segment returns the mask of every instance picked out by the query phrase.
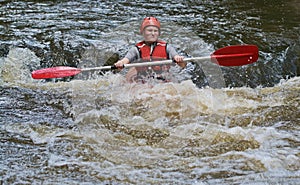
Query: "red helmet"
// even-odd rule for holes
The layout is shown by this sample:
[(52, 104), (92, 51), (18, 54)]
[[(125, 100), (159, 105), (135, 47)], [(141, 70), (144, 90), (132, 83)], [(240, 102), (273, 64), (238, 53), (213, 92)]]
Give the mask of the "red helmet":
[(153, 17), (148, 17), (144, 18), (144, 19), (140, 27), (140, 33), (142, 33), (145, 28), (145, 27), (150, 26), (155, 26), (159, 28), (160, 30), (160, 23), (157, 18)]

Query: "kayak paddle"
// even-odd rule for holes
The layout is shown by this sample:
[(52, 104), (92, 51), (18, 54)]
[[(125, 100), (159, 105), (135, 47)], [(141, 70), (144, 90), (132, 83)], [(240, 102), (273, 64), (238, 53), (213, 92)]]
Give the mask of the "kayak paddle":
[[(257, 46), (253, 45), (236, 45), (232, 46), (228, 46), (217, 50), (209, 56), (205, 57), (184, 58), (184, 62), (192, 61), (199, 62), (208, 60), (221, 66), (240, 66), (250, 64), (256, 62), (258, 59), (258, 50)], [(105, 66), (90, 68), (84, 68), (82, 69), (73, 67), (63, 66), (59, 66), (50, 68), (46, 68), (38, 70), (32, 71), (32, 78), (37, 79), (60, 78), (64, 77), (73, 76), (80, 73), (84, 71), (101, 70), (107, 70), (118, 69), (113, 65), (111, 66)], [(124, 68), (137, 67), (151, 66), (164, 65), (172, 64), (174, 62), (171, 60), (162, 60), (164, 61), (146, 62), (138, 63), (124, 64)]]

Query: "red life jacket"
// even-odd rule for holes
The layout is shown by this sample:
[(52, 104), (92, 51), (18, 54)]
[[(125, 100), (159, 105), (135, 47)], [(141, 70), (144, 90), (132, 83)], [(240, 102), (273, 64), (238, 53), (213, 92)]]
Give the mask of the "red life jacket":
[[(136, 44), (136, 46), (140, 54), (141, 59), (145, 61), (153, 61), (153, 62), (161, 60), (169, 59), (169, 56), (167, 52), (167, 43), (162, 41), (157, 41), (153, 46), (152, 44), (152, 48), (143, 41)], [(151, 66), (152, 70), (159, 72), (160, 72), (163, 70), (167, 70), (171, 67), (169, 66), (164, 65), (162, 66)], [(136, 68), (138, 72), (145, 71), (150, 68), (148, 67), (136, 67)]]

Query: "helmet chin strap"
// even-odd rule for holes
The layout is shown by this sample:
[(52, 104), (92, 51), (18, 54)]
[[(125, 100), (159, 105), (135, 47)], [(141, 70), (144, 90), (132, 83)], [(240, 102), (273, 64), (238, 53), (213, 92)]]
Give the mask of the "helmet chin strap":
[(157, 41), (145, 41), (145, 44), (149, 46), (155, 45), (154, 46), (156, 45)]

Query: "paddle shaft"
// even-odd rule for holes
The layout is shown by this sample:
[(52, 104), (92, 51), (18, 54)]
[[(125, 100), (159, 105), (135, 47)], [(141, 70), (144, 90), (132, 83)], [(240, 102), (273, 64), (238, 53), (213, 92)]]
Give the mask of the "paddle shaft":
[[(124, 63), (123, 68), (140, 67), (152, 66), (163, 65), (169, 65), (173, 63), (176, 63), (172, 60), (161, 60), (163, 61), (147, 62), (135, 63), (125, 64)], [(117, 69), (114, 65), (112, 66), (105, 66), (90, 68), (85, 68), (81, 69), (81, 71), (85, 71), (100, 70), (106, 70)], [(182, 59), (186, 62), (196, 60), (198, 62), (208, 60), (212, 59), (211, 58), (211, 56), (206, 56), (208, 57), (200, 57), (186, 58)]]
[[(186, 62), (193, 61), (199, 63), (205, 61), (211, 61), (211, 62), (221, 66), (240, 66), (250, 64), (258, 60), (258, 50), (257, 46), (253, 45), (237, 45), (235, 46), (229, 46), (219, 49), (214, 52), (209, 56), (201, 57), (185, 58), (182, 60)], [(32, 78), (37, 79), (56, 78), (60, 78), (69, 76), (73, 76), (83, 71), (102, 70), (108, 70), (117, 69), (117, 67), (113, 65), (114, 66), (105, 66), (89, 68), (83, 68), (83, 69), (65, 66), (59, 66), (51, 68), (47, 68), (38, 70), (32, 72)], [(147, 62), (124, 64), (122, 68), (138, 67), (142, 67), (162, 65), (169, 65), (176, 62), (172, 60), (163, 60), (161, 61)]]
[[(161, 60), (163, 61), (147, 62), (135, 63), (125, 64), (124, 63), (123, 68), (140, 67), (154, 66), (161, 65), (169, 65), (173, 63), (176, 63), (172, 60)], [(211, 55), (211, 56), (199, 57), (188, 58), (184, 58), (183, 61), (187, 62), (191, 61), (195, 61), (198, 63), (209, 60), (220, 58), (233, 57), (229, 55), (215, 55), (217, 56)], [(101, 70), (106, 70), (117, 69), (114, 65), (112, 66), (105, 66), (90, 68), (84, 68), (80, 70), (82, 71)], [(252, 55), (252, 53), (243, 53), (241, 54), (235, 54), (235, 57), (239, 57), (248, 56)], [(216, 61), (212, 61), (216, 63), (218, 62)]]

